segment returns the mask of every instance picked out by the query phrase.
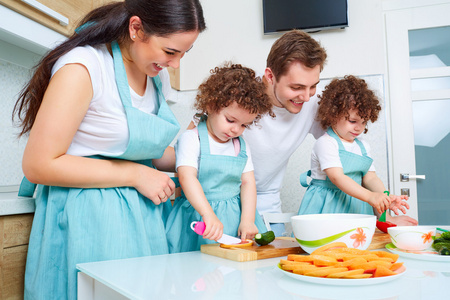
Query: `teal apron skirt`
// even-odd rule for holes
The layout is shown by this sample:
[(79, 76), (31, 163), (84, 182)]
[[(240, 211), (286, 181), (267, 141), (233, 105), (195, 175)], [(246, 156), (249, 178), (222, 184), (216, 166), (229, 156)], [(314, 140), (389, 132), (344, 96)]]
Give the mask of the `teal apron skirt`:
[[(245, 141), (239, 136), (240, 146), (239, 156), (211, 155), (210, 150), (207, 127), (205, 121), (199, 123), (198, 129), (200, 144), (200, 160), (198, 172), (198, 179), (202, 187), (206, 197), (214, 212), (223, 225), (223, 233), (232, 236), (237, 236), (241, 215), (240, 191), (241, 187), (241, 177), (247, 161), (246, 147)], [(170, 253), (200, 250), (200, 245), (214, 243), (215, 241), (203, 238), (199, 235), (193, 232), (190, 227), (191, 222), (198, 221), (202, 221), (200, 214), (195, 210), (187, 199), (183, 194), (175, 200), (172, 211), (169, 216), (166, 226), (166, 230)], [(263, 221), (257, 212), (255, 214), (255, 223), (259, 231), (263, 232), (267, 231)]]
[[(102, 188), (81, 189), (39, 185), (36, 192), (36, 207), (29, 244), (25, 278), (25, 299), (77, 299), (77, 277), (76, 264), (80, 263), (163, 254), (168, 254), (168, 246), (165, 234), (165, 209), (171, 205), (156, 205), (132, 187)], [(124, 153), (118, 157), (101, 157), (101, 159), (120, 159), (129, 160), (151, 166), (151, 159), (160, 158), (179, 130), (179, 125), (167, 104), (161, 92), (161, 82), (158, 76), (152, 79), (156, 90), (159, 108), (157, 115), (150, 115), (132, 107), (128, 83), (119, 46), (115, 41), (112, 45), (116, 80), (120, 96), (125, 109), (129, 131), (129, 142)], [(20, 193), (24, 196), (33, 196), (34, 186), (24, 178)]]
[[(302, 174), (300, 178), (300, 183), (307, 188), (298, 212), (299, 215), (306, 214), (335, 213), (344, 213), (367, 214), (373, 215), (373, 208), (368, 203), (348, 195), (335, 186), (328, 177), (324, 180), (311, 179), (309, 187), (307, 183), (307, 177), (311, 175), (311, 170)], [(357, 139), (355, 141), (361, 149), (362, 155), (356, 154), (346, 151), (341, 141), (330, 127), (326, 132), (337, 141), (339, 148), (339, 154), (343, 169), (344, 174), (348, 176), (356, 182), (361, 185), (363, 176), (367, 173), (373, 161), (367, 154), (366, 150), (362, 142)]]

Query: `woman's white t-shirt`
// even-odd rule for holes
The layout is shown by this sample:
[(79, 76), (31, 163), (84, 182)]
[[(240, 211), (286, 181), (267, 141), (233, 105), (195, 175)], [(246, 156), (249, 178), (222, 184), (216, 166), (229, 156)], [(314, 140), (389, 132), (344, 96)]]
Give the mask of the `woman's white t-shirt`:
[[(82, 64), (88, 70), (91, 80), (93, 92), (93, 97), (85, 116), (77, 131), (67, 152), (67, 154), (79, 156), (102, 155), (115, 156), (123, 154), (128, 144), (129, 136), (127, 121), (124, 108), (119, 95), (115, 79), (115, 75), (112, 57), (104, 44), (96, 47), (87, 46), (75, 48), (57, 60), (52, 70), (52, 76), (61, 68), (65, 65), (70, 64)], [(130, 93), (133, 106), (144, 112), (151, 114), (156, 114), (159, 108), (153, 83), (150, 77), (147, 77), (147, 86), (144, 95), (138, 95), (130, 86)], [(165, 69), (159, 73), (162, 84), (163, 95), (167, 98), (171, 96), (170, 78), (168, 73)]]
[[(342, 168), (341, 161), (339, 155), (339, 147), (337, 141), (332, 137), (326, 133), (316, 141), (312, 150), (311, 159), (311, 178), (323, 180), (326, 179), (326, 174), (324, 170), (329, 168), (336, 167)], [(351, 143), (343, 141), (341, 141), (346, 151), (359, 155), (363, 155), (359, 146), (355, 141)], [(360, 137), (357, 138), (363, 143), (366, 150), (367, 155), (371, 158), (370, 150), (370, 146), (365, 140)], [(370, 171), (376, 171), (373, 162), (369, 170)]]

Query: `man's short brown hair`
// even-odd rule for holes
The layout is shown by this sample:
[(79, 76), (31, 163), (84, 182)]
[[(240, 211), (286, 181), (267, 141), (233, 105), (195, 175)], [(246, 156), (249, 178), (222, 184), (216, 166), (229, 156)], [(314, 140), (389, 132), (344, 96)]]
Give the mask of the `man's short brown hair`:
[(271, 69), (277, 80), (282, 76), (286, 74), (291, 63), (294, 62), (299, 62), (309, 68), (313, 68), (319, 64), (322, 72), (327, 56), (325, 49), (315, 40), (308, 34), (300, 30), (291, 30), (280, 37), (273, 45), (267, 59), (267, 67)]

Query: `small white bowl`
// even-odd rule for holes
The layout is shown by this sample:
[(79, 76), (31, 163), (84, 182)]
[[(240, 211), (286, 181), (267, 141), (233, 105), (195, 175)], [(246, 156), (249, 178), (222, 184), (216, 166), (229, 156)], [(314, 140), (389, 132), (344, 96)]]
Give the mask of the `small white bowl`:
[(436, 227), (432, 226), (398, 226), (396, 227), (388, 227), (388, 233), (392, 242), (397, 248), (405, 250), (424, 250), (430, 248), (433, 242), (433, 238), (436, 234)]
[(303, 250), (309, 253), (320, 247), (333, 242), (344, 242), (350, 248), (355, 248), (363, 250), (367, 249), (371, 243), (375, 231), (376, 223), (376, 216), (372, 215), (358, 214), (311, 214), (307, 215), (299, 215), (291, 217), (291, 222), (295, 238)]

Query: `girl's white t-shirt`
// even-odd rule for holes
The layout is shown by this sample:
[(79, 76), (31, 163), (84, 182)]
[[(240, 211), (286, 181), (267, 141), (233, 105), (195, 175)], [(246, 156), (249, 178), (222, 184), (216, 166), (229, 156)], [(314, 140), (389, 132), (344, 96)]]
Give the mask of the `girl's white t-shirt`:
[[(341, 161), (339, 155), (339, 147), (337, 141), (332, 137), (326, 133), (316, 141), (312, 150), (311, 159), (311, 178), (323, 180), (326, 179), (326, 174), (324, 170), (329, 168), (336, 167), (342, 168)], [(346, 151), (359, 155), (363, 155), (359, 146), (355, 141), (351, 143), (345, 141), (341, 141)], [(366, 150), (367, 155), (371, 158), (370, 150), (370, 146), (363, 138), (359, 137), (358, 138), (363, 144)], [(369, 170), (370, 171), (376, 171), (373, 162)]]
[[(198, 170), (200, 161), (200, 143), (198, 133), (196, 129), (192, 129), (184, 132), (180, 135), (174, 147), (176, 155), (176, 169), (180, 166), (191, 166)], [(208, 135), (211, 154), (216, 155), (237, 156), (236, 153), (233, 141), (231, 139), (225, 143), (218, 143), (213, 138)], [(246, 142), (246, 152), (248, 157), (246, 165), (243, 171), (245, 173), (253, 170), (253, 166), (250, 148)]]
[[(76, 133), (66, 154), (81, 156), (100, 155), (115, 156), (123, 154), (128, 144), (129, 136), (127, 121), (124, 108), (119, 95), (115, 79), (113, 60), (105, 44), (94, 47), (88, 46), (74, 48), (57, 60), (52, 70), (52, 76), (61, 68), (68, 64), (81, 64), (88, 70), (91, 80), (93, 92), (93, 97), (85, 116)], [(151, 78), (147, 76), (147, 86), (144, 95), (138, 95), (130, 86), (130, 94), (133, 106), (149, 114), (156, 114), (159, 108), (154, 87)], [(172, 96), (172, 91), (168, 72), (165, 68), (159, 74), (162, 84), (162, 91), (167, 100)]]

